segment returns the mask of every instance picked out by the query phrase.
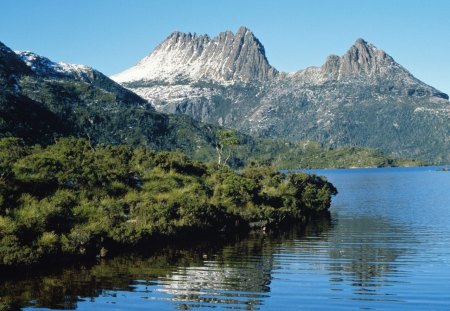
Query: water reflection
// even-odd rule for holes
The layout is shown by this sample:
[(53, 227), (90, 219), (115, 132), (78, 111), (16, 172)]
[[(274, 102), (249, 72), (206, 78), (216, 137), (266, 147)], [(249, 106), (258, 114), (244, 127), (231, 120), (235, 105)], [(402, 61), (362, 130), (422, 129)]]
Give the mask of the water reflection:
[(189, 249), (167, 248), (149, 256), (133, 254), (102, 261), (95, 265), (66, 268), (50, 274), (30, 276), (26, 279), (5, 281), (0, 284), (0, 294), (3, 302), (13, 307), (28, 305), (39, 308), (64, 309), (89, 309), (88, 305), (103, 303), (122, 305), (131, 297), (138, 299), (141, 307), (147, 302), (150, 306), (155, 302), (166, 302), (165, 308), (185, 309), (222, 307), (247, 310), (259, 310), (270, 295), (272, 280), (301, 282), (306, 271), (328, 271), (330, 287), (334, 291), (350, 286), (355, 288), (355, 293), (366, 296), (372, 294), (374, 287), (386, 286), (388, 282), (383, 276), (397, 272), (396, 260), (406, 249), (392, 246), (392, 236), (408, 236), (398, 226), (394, 227), (382, 219), (366, 218), (340, 219), (340, 224), (332, 226), (329, 220), (325, 219), (310, 225), (305, 232), (297, 228), (273, 235), (255, 234), (244, 238), (238, 237), (222, 245), (207, 243), (199, 247)]
[[(213, 307), (220, 306), (233, 309), (258, 310), (266, 298), (270, 297), (271, 274), (274, 268), (274, 253), (281, 244), (286, 248), (295, 247), (294, 240), (306, 233), (301, 229), (295, 227), (281, 233), (271, 234), (256, 233), (246, 237), (237, 237), (225, 243), (209, 242), (194, 248), (169, 247), (149, 256), (140, 254), (126, 255), (103, 261), (91, 266), (66, 267), (60, 271), (40, 274), (0, 281), (0, 291), (1, 303), (14, 309), (26, 305), (38, 308), (65, 309), (83, 309), (88, 303), (99, 303), (99, 297), (105, 298), (108, 303), (122, 304), (121, 298), (124, 294), (129, 297), (131, 293), (138, 294), (141, 304), (145, 302), (166, 301), (178, 309), (189, 309), (201, 307)], [(308, 226), (306, 235), (314, 236), (328, 229), (330, 219), (326, 218)]]
[(363, 217), (358, 217), (353, 219), (345, 218), (340, 220), (340, 225), (336, 227), (336, 231), (328, 238), (330, 263), (329, 261), (330, 281), (334, 289), (340, 288), (338, 282), (346, 282), (355, 288), (353, 292), (358, 295), (366, 296), (377, 292), (377, 288), (389, 286), (391, 282), (396, 282), (396, 278), (391, 277), (401, 275), (400, 262), (399, 258), (413, 253), (415, 249), (411, 246), (417, 243), (411, 233), (399, 224), (394, 225), (383, 218)]
[[(392, 246), (392, 237), (409, 236), (400, 228), (391, 226), (384, 219), (367, 218), (341, 219), (334, 226), (327, 218), (312, 224), (305, 231), (295, 227), (282, 233), (270, 234), (257, 233), (244, 238), (238, 237), (221, 245), (209, 242), (194, 248), (166, 248), (149, 256), (133, 254), (102, 261), (94, 265), (67, 268), (50, 274), (30, 276), (26, 279), (5, 281), (0, 284), (0, 294), (3, 303), (15, 307), (27, 305), (37, 308), (66, 309), (88, 309), (99, 303), (119, 305), (132, 298), (138, 299), (140, 308), (147, 303), (150, 307), (156, 302), (165, 302), (167, 308), (185, 309), (222, 307), (246, 310), (259, 310), (270, 295), (272, 280), (294, 282), (290, 289), (301, 287), (306, 272), (327, 273), (330, 289), (337, 291), (349, 286), (354, 287), (355, 293), (366, 297), (375, 294), (374, 288), (386, 286), (388, 282), (384, 276), (397, 272), (396, 260), (406, 249)], [(385, 232), (396, 232), (392, 236)]]
[[(427, 204), (426, 193), (441, 193), (450, 186), (450, 181), (440, 181), (437, 188), (434, 176), (424, 180), (424, 175), (417, 175), (418, 185), (403, 189), (415, 189), (408, 195), (396, 195), (401, 187), (382, 188), (385, 178), (394, 180), (388, 175), (370, 177), (371, 187), (339, 171), (332, 181), (339, 186), (340, 193), (336, 198), (331, 219), (325, 219), (309, 226), (305, 231), (298, 228), (275, 234), (256, 234), (224, 241), (217, 240), (193, 247), (185, 246), (170, 247), (148, 255), (138, 254), (124, 256), (102, 261), (94, 265), (74, 267), (13, 280), (0, 280), (0, 305), (8, 305), (15, 309), (21, 306), (83, 310), (102, 309), (156, 309), (160, 310), (189, 309), (239, 309), (243, 310), (318, 309), (334, 310), (365, 309), (427, 309), (446, 310), (450, 302), (445, 289), (450, 275), (448, 239), (450, 232), (448, 224), (442, 217), (450, 204), (448, 196), (434, 196), (434, 205)], [(413, 179), (409, 175), (398, 179), (402, 182)], [(379, 184), (384, 193), (372, 191)], [(442, 224), (438, 226), (428, 226), (429, 222)]]
[(175, 271), (158, 278), (158, 287), (155, 291), (159, 294), (156, 299), (165, 299), (182, 303), (181, 308), (206, 307), (213, 307), (218, 304), (225, 305), (230, 308), (252, 310), (257, 309), (270, 290), (271, 271), (273, 264), (270, 249), (270, 243), (266, 243), (264, 235), (256, 235), (227, 246), (211, 256), (203, 255), (204, 259), (202, 265), (185, 267), (180, 267)]

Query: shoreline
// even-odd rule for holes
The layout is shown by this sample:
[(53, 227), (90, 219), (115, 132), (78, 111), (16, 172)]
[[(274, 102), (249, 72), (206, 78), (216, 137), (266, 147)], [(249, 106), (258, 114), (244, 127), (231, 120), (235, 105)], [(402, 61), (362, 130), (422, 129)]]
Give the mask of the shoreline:
[(232, 242), (234, 240), (246, 239), (250, 236), (270, 236), (282, 234), (294, 229), (300, 232), (305, 232), (309, 226), (313, 226), (317, 223), (325, 222), (331, 225), (331, 212), (329, 210), (310, 216), (302, 220), (286, 222), (280, 225), (267, 228), (251, 228), (247, 226), (236, 227), (232, 230), (219, 232), (210, 230), (209, 232), (201, 231), (191, 232), (189, 235), (182, 233), (170, 236), (162, 236), (150, 238), (135, 245), (117, 245), (109, 250), (104, 256), (91, 254), (91, 256), (72, 256), (68, 255), (48, 258), (45, 260), (28, 265), (6, 266), (0, 264), (0, 282), (7, 279), (12, 279), (26, 277), (36, 274), (49, 273), (62, 270), (68, 267), (79, 266), (92, 266), (97, 264), (103, 260), (110, 260), (117, 257), (138, 254), (149, 257), (167, 248), (174, 248), (178, 249), (191, 248), (196, 248), (200, 245), (209, 243), (216, 246)]
[(266, 166), (250, 166), (237, 172), (225, 165), (207, 164), (193, 161), (180, 152), (154, 152), (148, 149), (106, 145), (93, 148), (87, 139), (59, 139), (55, 144), (42, 148), (29, 148), (17, 139), (0, 139), (0, 153), (8, 155), (2, 163), (5, 173), (1, 180), (3, 186), (0, 190), (0, 267), (21, 267), (33, 265), (55, 258), (103, 257), (118, 248), (125, 249), (144, 243), (152, 243), (156, 240), (171, 238), (180, 235), (190, 238), (196, 235), (247, 230), (253, 226), (268, 229), (282, 226), (286, 223), (300, 222), (325, 212), (330, 208), (331, 197), (337, 193), (336, 188), (324, 178), (312, 174), (298, 173), (286, 175)]

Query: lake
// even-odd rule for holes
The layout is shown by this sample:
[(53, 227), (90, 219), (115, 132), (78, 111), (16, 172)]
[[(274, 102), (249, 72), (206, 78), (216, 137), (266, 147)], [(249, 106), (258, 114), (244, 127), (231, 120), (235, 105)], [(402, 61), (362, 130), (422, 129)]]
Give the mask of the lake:
[(39, 273), (15, 279), (0, 280), (0, 305), (9, 304), (13, 308), (24, 307), (28, 310), (40, 308), (90, 310), (206, 310), (210, 309), (267, 310), (450, 310), (450, 172), (437, 172), (435, 167), (409, 168), (319, 170), (313, 172), (327, 177), (338, 189), (339, 193), (333, 200), (330, 219), (321, 219), (305, 228), (295, 228), (274, 234), (255, 234), (214, 241), (206, 240), (199, 244), (171, 247), (147, 253), (129, 254), (98, 262)]

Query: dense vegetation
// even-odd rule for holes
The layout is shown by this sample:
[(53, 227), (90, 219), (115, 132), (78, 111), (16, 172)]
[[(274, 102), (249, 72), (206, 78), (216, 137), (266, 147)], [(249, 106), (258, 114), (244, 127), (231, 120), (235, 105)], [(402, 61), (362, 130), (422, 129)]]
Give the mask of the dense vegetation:
[[(213, 161), (217, 159), (216, 147), (223, 131), (220, 127), (198, 123), (185, 115), (167, 115), (155, 112), (149, 103), (141, 102), (137, 104), (120, 102), (110, 93), (91, 87), (84, 82), (51, 80), (43, 81), (38, 78), (25, 77), (21, 81), (22, 95), (9, 94), (3, 102), (0, 97), (0, 137), (17, 136), (23, 138), (26, 143), (47, 145), (53, 142), (55, 138), (71, 136), (89, 138), (93, 143), (112, 144), (126, 144), (132, 146), (145, 146), (157, 150), (173, 151), (179, 149), (193, 159), (204, 161)], [(224, 154), (224, 160), (229, 156), (229, 163), (235, 167), (241, 167), (255, 161), (270, 164), (278, 168), (291, 169), (298, 168), (367, 167), (413, 165), (420, 165), (424, 162), (416, 161), (405, 162), (401, 160), (389, 157), (374, 149), (358, 147), (344, 147), (332, 148), (315, 142), (305, 141), (295, 143), (281, 140), (259, 139), (234, 131), (233, 136), (237, 138), (231, 154)]]
[(70, 138), (60, 139), (54, 144), (44, 147), (38, 146), (28, 147), (18, 138), (2, 138), (0, 142), (0, 266), (26, 265), (37, 263), (45, 259), (81, 256), (105, 255), (108, 250), (150, 242), (160, 238), (189, 233), (217, 232), (278, 226), (294, 221), (303, 221), (315, 214), (326, 212), (330, 205), (330, 196), (336, 193), (336, 189), (321, 177), (301, 173), (285, 175), (265, 166), (252, 166), (237, 172), (223, 165), (212, 164), (208, 165), (192, 161), (180, 152), (154, 152), (145, 148), (133, 148), (123, 145), (116, 146), (104, 145), (93, 146), (89, 140)]
[(259, 139), (255, 145), (246, 162), (257, 161), (263, 163), (270, 163), (274, 166), (281, 169), (316, 168), (339, 168), (362, 167), (386, 167), (409, 166), (420, 166), (427, 165), (427, 163), (419, 160), (411, 159), (404, 159), (391, 157), (376, 149), (363, 147), (346, 146), (338, 147), (332, 147), (312, 141), (289, 142), (281, 140), (265, 139)]

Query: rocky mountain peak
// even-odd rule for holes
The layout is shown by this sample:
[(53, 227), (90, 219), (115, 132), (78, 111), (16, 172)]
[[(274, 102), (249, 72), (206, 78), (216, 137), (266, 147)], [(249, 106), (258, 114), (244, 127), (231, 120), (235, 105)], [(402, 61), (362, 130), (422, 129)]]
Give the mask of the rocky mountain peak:
[(239, 35), (244, 35), (248, 32), (252, 33), (247, 27), (243, 26), (241, 26), (238, 30), (236, 34)]
[(173, 82), (181, 80), (208, 81), (223, 83), (250, 82), (260, 82), (276, 77), (277, 71), (268, 63), (263, 45), (247, 27), (240, 27), (236, 33), (228, 31), (220, 33), (217, 37), (211, 38), (207, 35), (200, 35), (188, 33), (174, 32), (165, 40), (148, 56), (143, 59), (135, 66), (111, 78), (119, 82), (148, 81), (162, 81)]
[(382, 50), (370, 43), (359, 37), (344, 55), (340, 57), (335, 55), (329, 56), (324, 64), (321, 68), (323, 75), (328, 79), (339, 81), (346, 80), (364, 80), (397, 79), (401, 76), (408, 80), (418, 82), (407, 70), (400, 65), (390, 56)]
[(362, 38), (358, 38), (355, 42), (354, 46), (364, 46), (368, 44), (367, 41), (366, 41)]
[(181, 46), (190, 43), (188, 42), (199, 43), (204, 43), (209, 41), (210, 39), (208, 35), (198, 35), (195, 33), (185, 33), (177, 31), (175, 31), (166, 38), (155, 50), (155, 51), (162, 48), (173, 48)]
[(363, 39), (359, 38), (355, 42), (344, 55), (340, 57), (335, 55), (329, 55), (322, 67), (301, 71), (297, 74), (302, 80), (308, 83), (338, 82), (365, 84), (369, 85), (374, 84), (384, 85), (389, 84), (391, 89), (395, 89), (398, 93), (410, 96), (420, 96), (429, 95), (448, 99), (448, 95), (441, 92), (415, 78), (409, 71), (395, 61), (392, 57), (382, 50), (369, 43)]
[(355, 44), (343, 55), (341, 59), (342, 65), (342, 72), (345, 74), (359, 74), (364, 73), (369, 75), (376, 74), (380, 67), (394, 65), (395, 63), (392, 58), (387, 59), (387, 54), (383, 51), (378, 49), (373, 45), (368, 43), (364, 40), (360, 38), (356, 40)]

